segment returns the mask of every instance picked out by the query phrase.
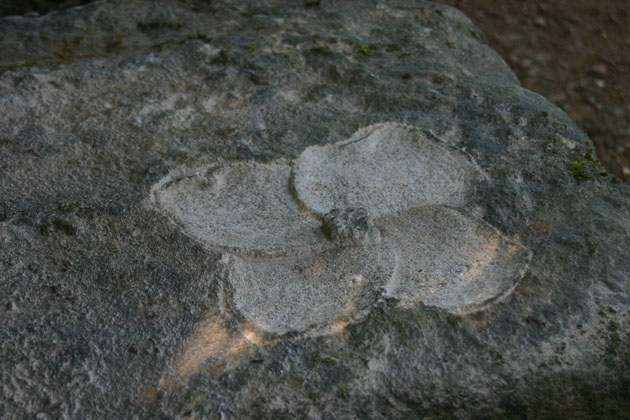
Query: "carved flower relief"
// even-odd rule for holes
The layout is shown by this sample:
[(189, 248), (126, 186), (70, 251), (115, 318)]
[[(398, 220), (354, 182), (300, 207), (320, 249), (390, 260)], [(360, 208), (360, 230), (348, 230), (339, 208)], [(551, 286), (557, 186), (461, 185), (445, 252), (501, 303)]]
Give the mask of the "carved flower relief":
[(231, 309), (239, 311), (256, 329), (278, 334), (299, 330), (325, 335), (366, 315), (380, 297), (397, 298), (402, 305), (411, 306), (421, 302), (456, 313), (475, 311), (504, 297), (514, 288), (528, 261), (529, 254), (523, 247), (501, 235), (497, 230), (470, 215), (469, 201), (482, 174), (465, 154), (413, 127), (387, 123), (362, 128), (346, 141), (330, 145), (309, 147), (295, 162), (282, 159), (267, 163), (243, 162), (174, 171), (156, 185), (152, 192), (153, 202), (189, 235), (209, 248), (223, 252), (227, 286), (231, 291)]

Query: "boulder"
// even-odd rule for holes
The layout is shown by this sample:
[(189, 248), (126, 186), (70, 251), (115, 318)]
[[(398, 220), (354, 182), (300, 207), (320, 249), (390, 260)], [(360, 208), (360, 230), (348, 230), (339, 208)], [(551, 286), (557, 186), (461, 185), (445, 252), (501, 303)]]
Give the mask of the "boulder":
[(201, 419), (264, 418), (621, 418), (630, 414), (630, 189), (603, 171), (589, 140), (567, 115), (542, 97), (523, 88), (502, 59), (485, 45), (483, 34), (455, 9), (425, 1), (168, 1), (114, 0), (96, 2), (47, 14), (0, 17), (0, 267), (0, 418), (5, 419), (197, 418)]

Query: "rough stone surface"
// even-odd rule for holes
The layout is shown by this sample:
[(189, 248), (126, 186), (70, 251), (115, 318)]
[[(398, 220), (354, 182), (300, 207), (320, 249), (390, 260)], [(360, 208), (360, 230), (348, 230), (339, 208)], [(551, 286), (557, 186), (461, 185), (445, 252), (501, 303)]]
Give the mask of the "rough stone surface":
[(375, 227), (367, 209), (362, 207), (348, 207), (342, 209), (334, 208), (322, 216), (322, 231), (327, 238), (332, 241), (341, 244), (363, 243), (373, 241), (378, 241), (380, 238), (380, 231)]
[(395, 244), (400, 253), (398, 269), (387, 288), (387, 295), (396, 298), (404, 306), (415, 306), (418, 302), (446, 309), (450, 312), (461, 313), (476, 311), (505, 298), (518, 284), (526, 269), (531, 254), (519, 244), (510, 241), (491, 228), (451, 208), (438, 206), (426, 206), (407, 211), (392, 217), (382, 219), (378, 224), (388, 241)]
[[(621, 418), (630, 416), (630, 214), (630, 189), (607, 176), (593, 155), (590, 141), (565, 114), (541, 97), (522, 88), (500, 57), (483, 44), (483, 35), (458, 11), (428, 2), (317, 1), (219, 2), (112, 0), (96, 2), (42, 16), (0, 18), (0, 364), (0, 418), (314, 418)], [(379, 239), (355, 243), (330, 241), (321, 228), (325, 214), (350, 207), (364, 207)]]
[(290, 167), (286, 161), (276, 161), (266, 164), (251, 162), (231, 164), (223, 168), (202, 168), (190, 170), (176, 170), (156, 184), (152, 192), (152, 199), (157, 208), (166, 212), (191, 236), (213, 247), (230, 249), (235, 253), (246, 253), (262, 255), (281, 255), (301, 253), (316, 246), (322, 236), (319, 230), (320, 223), (301, 210), (299, 204), (291, 194), (289, 181)]
[(331, 145), (308, 148), (297, 161), (294, 173), (294, 188), (301, 203), (317, 214), (325, 214), (333, 208), (342, 208), (354, 206), (362, 206), (370, 209), (373, 217), (424, 204), (440, 204), (458, 206), (463, 205), (478, 175), (476, 170), (463, 153), (449, 150), (448, 145), (429, 139), (418, 129), (395, 124), (379, 124), (361, 128), (348, 140)]
[[(283, 159), (262, 164), (251, 162), (230, 164), (225, 167), (175, 170), (152, 188), (152, 204), (210, 251), (223, 251), (228, 283), (218, 282), (230, 291), (221, 309), (226, 317), (231, 307), (260, 330), (280, 334), (295, 332), (335, 333), (368, 313), (380, 297), (396, 298), (403, 306), (414, 307), (420, 302), (459, 314), (479, 310), (506, 297), (515, 288), (525, 272), (531, 253), (518, 244), (504, 238), (485, 223), (463, 214), (470, 206), (460, 198), (474, 191), (477, 170), (460, 151), (448, 149), (425, 137), (418, 137), (418, 128), (383, 122), (360, 130), (348, 140), (330, 145), (324, 158), (312, 159), (315, 147), (307, 148), (295, 165)], [(368, 207), (332, 208), (341, 202), (365, 202)], [(347, 160), (350, 146), (353, 164), (337, 161), (340, 155)], [(402, 161), (405, 167), (395, 176), (390, 175)], [(443, 203), (460, 203), (460, 212)], [(380, 150), (379, 143), (386, 143), (391, 152)], [(321, 230), (314, 227), (314, 219), (320, 219)], [(418, 148), (426, 153), (420, 157), (413, 153)], [(370, 213), (380, 214), (379, 220), (372, 220)], [(445, 165), (444, 161), (458, 163), (457, 167)], [(233, 258), (238, 255), (250, 255), (246, 258)], [(316, 174), (325, 174), (323, 182)], [(383, 174), (374, 168), (385, 168)]]

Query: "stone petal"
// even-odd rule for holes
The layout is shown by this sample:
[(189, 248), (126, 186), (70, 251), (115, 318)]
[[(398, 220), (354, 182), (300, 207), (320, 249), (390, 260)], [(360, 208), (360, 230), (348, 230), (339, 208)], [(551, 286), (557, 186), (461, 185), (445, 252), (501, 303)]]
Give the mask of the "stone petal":
[(291, 331), (315, 330), (321, 333), (333, 331), (365, 315), (395, 274), (398, 263), (398, 254), (392, 246), (383, 243), (374, 245), (339, 248), (298, 258), (272, 258), (228, 257), (228, 277), (234, 308), (259, 329), (269, 332), (281, 334)]
[(284, 160), (278, 160), (266, 164), (251, 162), (234, 163), (220, 168), (202, 168), (182, 174), (171, 174), (153, 189), (153, 201), (189, 235), (213, 249), (227, 249), (238, 254), (261, 255), (297, 255), (320, 250), (330, 244), (321, 234), (320, 223), (301, 209), (289, 190), (290, 165)]
[(389, 283), (386, 293), (390, 296), (401, 300), (402, 305), (413, 305), (418, 302), (446, 309), (454, 313), (464, 313), (478, 310), (488, 303), (503, 298), (513, 290), (525, 269), (530, 257), (528, 251), (521, 246), (506, 239), (485, 223), (469, 217), (454, 209), (441, 206), (425, 206), (375, 221), (385, 239), (396, 244), (401, 257), (397, 276)]
[(320, 215), (328, 213), (331, 209), (358, 206), (367, 208), (372, 217), (377, 217), (398, 211), (425, 205), (444, 205), (459, 206), (465, 203), (480, 173), (465, 154), (450, 147), (444, 143), (430, 139), (420, 130), (399, 124), (385, 123), (362, 128), (346, 141), (328, 145), (311, 147), (305, 150), (295, 164), (293, 181), (298, 197), (304, 205)]

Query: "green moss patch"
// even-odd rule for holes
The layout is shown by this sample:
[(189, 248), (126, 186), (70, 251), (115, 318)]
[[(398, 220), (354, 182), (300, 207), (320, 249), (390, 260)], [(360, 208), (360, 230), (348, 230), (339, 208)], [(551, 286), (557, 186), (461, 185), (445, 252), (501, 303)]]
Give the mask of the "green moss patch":
[(578, 158), (568, 164), (567, 169), (568, 173), (577, 180), (587, 180), (599, 176), (606, 176), (607, 174), (600, 161), (593, 154), (589, 152), (582, 158)]

